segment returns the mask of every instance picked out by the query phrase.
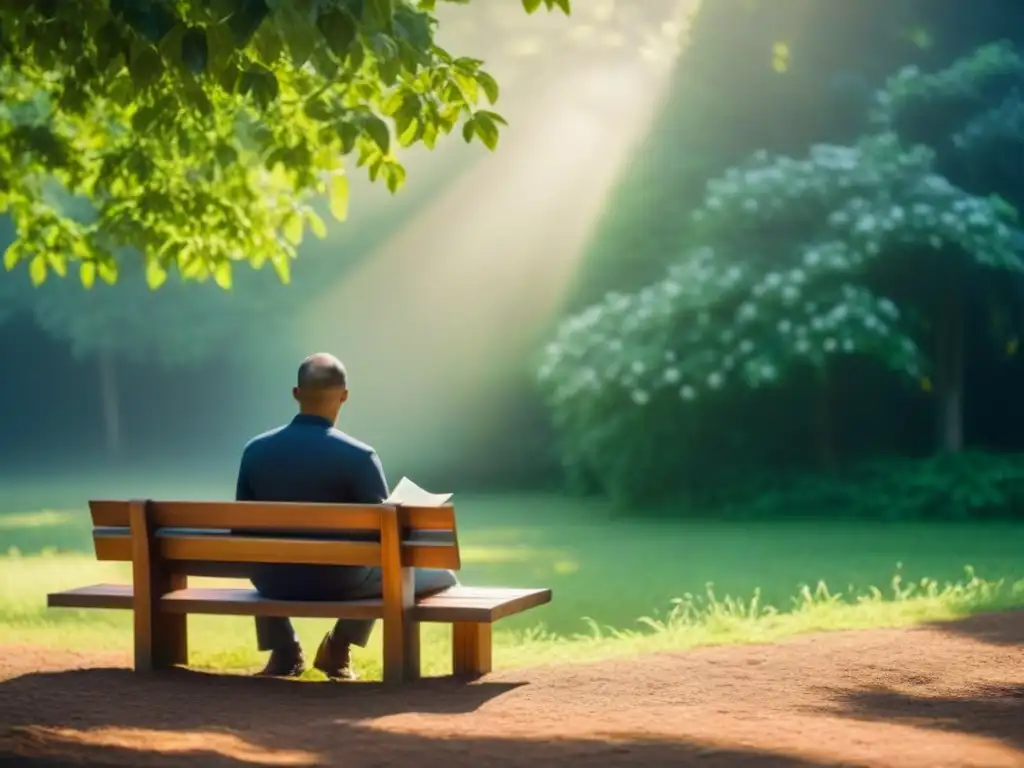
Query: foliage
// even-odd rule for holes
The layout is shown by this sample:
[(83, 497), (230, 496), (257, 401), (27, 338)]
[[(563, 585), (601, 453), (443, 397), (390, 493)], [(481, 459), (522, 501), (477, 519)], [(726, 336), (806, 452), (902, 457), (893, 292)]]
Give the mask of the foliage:
[(819, 518), (861, 520), (952, 520), (1018, 518), (1024, 514), (1024, 469), (1019, 456), (971, 451), (955, 454), (942, 454), (926, 459), (887, 457), (852, 465), (833, 475), (802, 473), (781, 477), (776, 473), (747, 476), (730, 485), (722, 485), (716, 494), (702, 502), (713, 506), (718, 514), (746, 519)]
[[(990, 200), (970, 195), (933, 172), (934, 152), (923, 146), (904, 148), (891, 133), (865, 137), (853, 147), (815, 145), (805, 160), (760, 153), (708, 183), (704, 203), (692, 215), (697, 228), (713, 234), (717, 240), (682, 255), (661, 280), (633, 294), (615, 293), (564, 322), (545, 351), (538, 375), (559, 432), (567, 465), (581, 464), (601, 479), (605, 491), (626, 497), (642, 491), (645, 470), (631, 462), (628, 470), (620, 470), (625, 447), (644, 444), (641, 432), (669, 417), (678, 425), (705, 399), (714, 398), (735, 383), (755, 388), (782, 383), (788, 370), (807, 365), (821, 367), (836, 355), (867, 355), (916, 380), (927, 370), (928, 358), (920, 346), (927, 318), (902, 309), (867, 283), (870, 270), (909, 252), (924, 252), (934, 272), (942, 262), (960, 255), (975, 265), (1022, 271), (1003, 207)], [(629, 488), (613, 488), (623, 480)]]
[(950, 108), (956, 102), (967, 103), (969, 109), (975, 110), (984, 105), (990, 86), (994, 80), (1008, 78), (1018, 80), (1024, 77), (1024, 59), (1009, 41), (999, 41), (980, 46), (969, 55), (959, 58), (948, 67), (933, 73), (924, 72), (917, 66), (905, 66), (888, 79), (884, 87), (878, 93), (871, 114), (872, 120), (880, 129), (891, 129), (910, 110), (924, 106)]
[[(394, 192), (402, 186), (406, 172), (396, 156), (399, 147), (421, 144), (429, 148), (460, 125), (463, 137), (495, 148), (503, 118), (479, 104), (498, 100), (499, 86), (476, 59), (453, 55), (436, 44), (435, 0), (214, 0), (205, 4), (178, 0), (56, 2), (52, 0), (12, 0), (0, 8), (0, 211), (10, 212), (18, 237), (3, 256), (8, 270), (24, 262), (35, 285), (76, 265), (84, 285), (117, 280), (121, 248), (143, 253), (148, 284), (158, 288), (175, 268), (186, 281), (212, 279), (224, 289), (230, 286), (234, 264), (270, 265), (287, 282), (292, 258), (307, 229), (322, 238), (327, 227), (309, 203), (313, 194), (328, 195), (335, 218), (347, 215), (348, 182), (345, 155)], [(91, 202), (95, 215), (77, 217), (54, 199), (54, 190)], [(528, 13), (544, 6), (569, 12), (569, 0), (521, 0)]]

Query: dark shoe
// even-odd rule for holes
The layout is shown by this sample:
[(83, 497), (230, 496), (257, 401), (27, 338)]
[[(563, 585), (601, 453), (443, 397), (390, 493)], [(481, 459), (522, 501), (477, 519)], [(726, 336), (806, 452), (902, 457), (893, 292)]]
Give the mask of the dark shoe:
[(338, 680), (353, 681), (358, 679), (352, 668), (350, 654), (350, 646), (346, 644), (337, 644), (333, 642), (331, 634), (327, 634), (322, 641), (317, 651), (314, 662), (314, 668), (320, 671), (332, 680)]
[(258, 672), (256, 676), (267, 677), (276, 677), (297, 678), (303, 674), (305, 667), (304, 655), (300, 646), (296, 645), (291, 647), (275, 649), (271, 653), (266, 666), (262, 671)]

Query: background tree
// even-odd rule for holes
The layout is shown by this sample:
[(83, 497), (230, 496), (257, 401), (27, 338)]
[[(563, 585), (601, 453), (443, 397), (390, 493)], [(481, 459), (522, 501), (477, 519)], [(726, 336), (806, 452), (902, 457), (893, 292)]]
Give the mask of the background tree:
[[(285, 281), (304, 227), (322, 236), (325, 224), (304, 202), (313, 194), (328, 194), (337, 219), (346, 215), (349, 182), (342, 158), (352, 152), (373, 180), (382, 179), (393, 192), (401, 186), (406, 174), (393, 149), (418, 143), (430, 147), (460, 124), (463, 137), (496, 147), (501, 116), (477, 105), (498, 100), (498, 86), (479, 60), (451, 55), (435, 43), (435, 0), (346, 0), (270, 3), (258, 0), (111, 2), (58, 3), (51, 0), (14, 0), (0, 8), (0, 178), (0, 210), (11, 214), (18, 237), (3, 256), (8, 270), (25, 261), (33, 283), (40, 284), (51, 271), (63, 276), (72, 262), (86, 285), (117, 280), (120, 248), (141, 253), (152, 285), (159, 285), (167, 271), (176, 268), (185, 280), (213, 279), (223, 288), (231, 284), (232, 265), (244, 260), (258, 268), (269, 262)], [(97, 216), (85, 221), (70, 216), (48, 193), (53, 186), (95, 205)], [(569, 0), (522, 0), (527, 12), (545, 6), (569, 12)]]
[(121, 276), (116, 286), (101, 284), (86, 292), (74, 281), (52, 280), (30, 291), (20, 291), (10, 310), (27, 312), (47, 335), (67, 342), (75, 358), (94, 361), (108, 453), (113, 460), (119, 458), (122, 448), (121, 386), (132, 382), (120, 382), (120, 363), (136, 361), (165, 370), (218, 360), (220, 367), (250, 350), (248, 342), (255, 330), (266, 345), (274, 345), (275, 327), (300, 299), (268, 274), (245, 275), (233, 291), (223, 292), (212, 283), (200, 285), (189, 284), (173, 274), (161, 290), (154, 292), (149, 288), (140, 259), (122, 259)]
[[(945, 366), (946, 347), (929, 343), (935, 328), (944, 341), (948, 305), (957, 301), (957, 288), (981, 267), (1024, 272), (1016, 251), (1016, 233), (1005, 221), (1014, 211), (1004, 203), (970, 195), (935, 172), (935, 152), (923, 146), (904, 148), (894, 133), (867, 136), (852, 147), (818, 145), (802, 160), (761, 152), (709, 183), (703, 204), (693, 213), (693, 231), (706, 237), (703, 247), (684, 254), (663, 279), (631, 296), (616, 294), (565, 323), (548, 351), (541, 374), (570, 463), (601, 479), (607, 492), (625, 498), (650, 489), (653, 456), (662, 455), (666, 472), (686, 456), (669, 441), (651, 444), (666, 433), (654, 425), (670, 422), (683, 434), (693, 434), (685, 416), (688, 406), (739, 382), (755, 388), (781, 383), (796, 365), (818, 370), (818, 388), (827, 388), (831, 360), (840, 355), (866, 355), (918, 381), (934, 361)], [(954, 452), (962, 447), (959, 409), (950, 409), (949, 400), (960, 403), (956, 380), (940, 379), (943, 448)], [(824, 422), (821, 445), (831, 463), (830, 431)], [(647, 450), (622, 451), (623, 446), (652, 446)], [(818, 411), (827, 420), (829, 407)], [(933, 357), (920, 350), (935, 348)]]

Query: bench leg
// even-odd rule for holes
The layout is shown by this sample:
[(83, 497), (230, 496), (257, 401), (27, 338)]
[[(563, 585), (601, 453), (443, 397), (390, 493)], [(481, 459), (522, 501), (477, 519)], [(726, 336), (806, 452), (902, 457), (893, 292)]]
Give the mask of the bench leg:
[(455, 676), (473, 678), (488, 674), (492, 671), (492, 625), (487, 623), (457, 622), (453, 624), (453, 672)]
[(188, 663), (187, 629), (187, 616), (183, 614), (165, 614), (158, 610), (158, 595), (187, 587), (187, 576), (179, 574), (169, 574), (154, 581), (153, 598), (143, 607), (135, 607), (135, 671), (154, 671)]
[(383, 624), (384, 640), (383, 677), (385, 684), (396, 685), (417, 680), (421, 674), (420, 649), (420, 623), (406, 619), (397, 629), (392, 623), (385, 620)]

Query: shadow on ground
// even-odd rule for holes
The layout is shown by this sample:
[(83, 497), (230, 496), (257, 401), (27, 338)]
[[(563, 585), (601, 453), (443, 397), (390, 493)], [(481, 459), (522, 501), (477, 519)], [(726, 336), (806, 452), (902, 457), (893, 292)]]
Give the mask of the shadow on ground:
[[(711, 748), (690, 742), (646, 738), (642, 735), (618, 736), (615, 740), (575, 739), (483, 738), (388, 731), (370, 726), (370, 721), (396, 714), (415, 722), (416, 714), (468, 714), (520, 688), (518, 683), (494, 682), (460, 683), (451, 679), (427, 680), (397, 691), (372, 683), (351, 684), (303, 683), (208, 674), (181, 670), (147, 678), (119, 668), (25, 674), (0, 684), (0, 710), (7, 722), (0, 736), (0, 766), (134, 765), (189, 766), (306, 765), (383, 766), (411, 764), (419, 768), (469, 766), (554, 766), (576, 764), (591, 766), (698, 765), (707, 768), (832, 768), (839, 763), (809, 761), (778, 754), (741, 749)], [(33, 703), (19, 713), (18, 701)]]
[(972, 690), (968, 695), (950, 696), (922, 696), (887, 689), (846, 691), (835, 696), (840, 715), (865, 721), (893, 724), (901, 723), (946, 732), (951, 731), (994, 739), (1024, 752), (1024, 685), (1016, 684), (1003, 686), (988, 686)]
[(955, 635), (994, 645), (1011, 646), (1024, 646), (1024, 621), (1012, 621), (1012, 617), (1021, 615), (1022, 611), (1018, 609), (1001, 612), (983, 614), (952, 622), (935, 622), (926, 626)]

